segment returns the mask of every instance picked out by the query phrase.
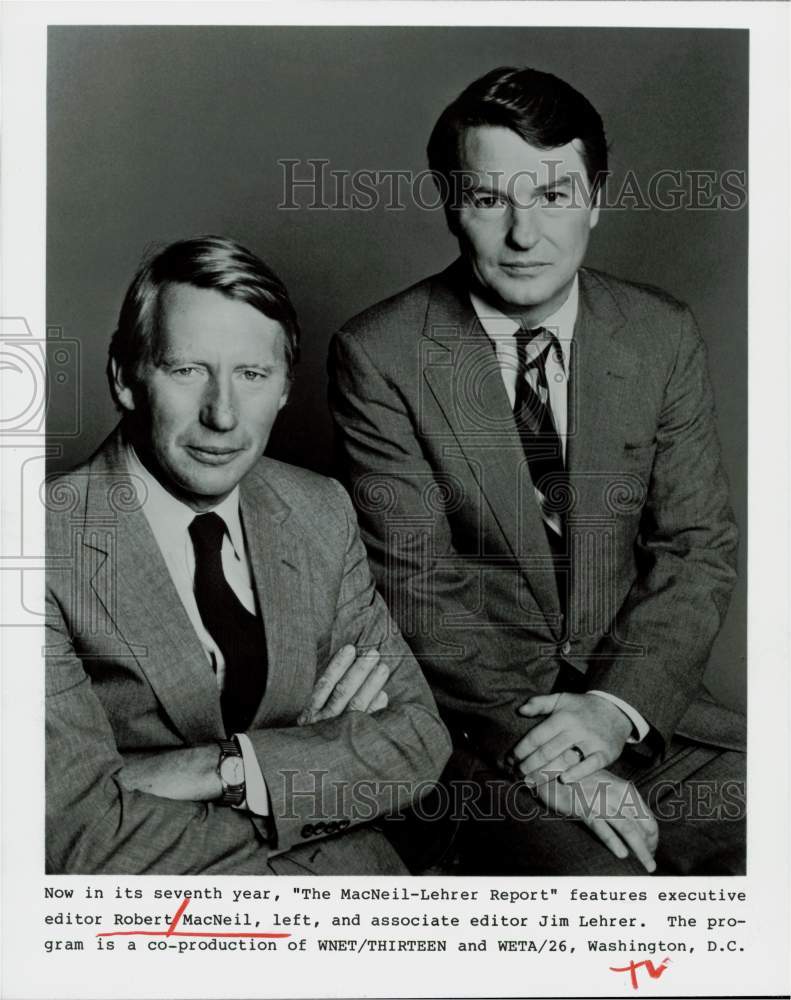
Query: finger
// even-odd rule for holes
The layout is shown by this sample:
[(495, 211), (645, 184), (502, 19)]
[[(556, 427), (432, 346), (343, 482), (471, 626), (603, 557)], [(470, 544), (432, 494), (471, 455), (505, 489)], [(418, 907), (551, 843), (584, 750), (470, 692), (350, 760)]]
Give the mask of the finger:
[(609, 826), (605, 820), (594, 818), (584, 820), (591, 830), (616, 857), (623, 860), (628, 857), (628, 850), (620, 839)]
[(525, 777), (525, 782), (530, 786), (536, 781), (539, 785), (546, 779), (546, 774), (551, 774), (553, 779), (557, 779), (563, 784), (573, 784), (580, 779), (571, 779), (570, 774), (582, 772), (581, 777), (586, 777), (601, 768), (596, 763), (596, 754), (589, 758), (585, 757), (581, 763), (575, 748), (570, 747), (561, 752), (556, 758), (530, 775)]
[(361, 711), (367, 711), (373, 701), (382, 691), (389, 678), (390, 671), (387, 665), (380, 661), (371, 671), (359, 689), (351, 698), (348, 705), (349, 709)]
[(346, 710), (352, 698), (356, 696), (379, 660), (379, 653), (375, 650), (370, 650), (357, 657), (351, 665), (336, 683), (326, 702), (321, 710), (314, 715), (314, 721), (336, 717)]
[(386, 691), (383, 690), (379, 692), (369, 706), (367, 710), (369, 714), (372, 714), (388, 707), (389, 699)]
[(356, 659), (356, 648), (352, 645), (343, 645), (331, 659), (326, 669), (315, 685), (307, 708), (303, 715), (311, 715), (323, 708), (327, 700), (333, 691), (337, 682), (345, 673)]
[(559, 692), (554, 694), (533, 696), (525, 703), (517, 709), (520, 715), (531, 716), (543, 714), (550, 714), (554, 711), (561, 694)]
[[(509, 756), (511, 762), (517, 762), (525, 759), (561, 732), (564, 727), (564, 719), (554, 715), (549, 715), (546, 719), (537, 725), (516, 744)], [(568, 746), (573, 740), (566, 744)]]
[(623, 803), (623, 811), (618, 815), (625, 820), (630, 820), (640, 832), (652, 856), (658, 844), (659, 829), (657, 821), (646, 802), (633, 786), (629, 786), (629, 801)]
[(656, 819), (641, 797), (640, 803), (643, 807), (644, 813), (638, 821), (642, 827), (647, 845), (652, 855), (655, 854), (658, 845), (659, 835), (659, 827)]
[(540, 772), (545, 769), (563, 772), (571, 764), (579, 760), (578, 756), (573, 752), (567, 761), (564, 755), (570, 746), (571, 740), (566, 732), (562, 732), (549, 740), (519, 763), (518, 768), (528, 781)]
[(650, 831), (646, 838), (646, 842), (649, 850), (652, 856), (655, 855), (658, 846), (659, 834), (658, 824), (654, 824), (654, 829)]
[(567, 768), (560, 778), (561, 782), (568, 784), (569, 783), (578, 782), (606, 766), (604, 760), (604, 756), (600, 751), (596, 751), (587, 756), (581, 761), (575, 751), (569, 748), (568, 754), (573, 754), (575, 763)]
[(546, 767), (533, 772), (530, 776), (523, 779), (525, 784), (530, 788), (534, 790), (557, 780), (562, 776), (564, 765), (561, 757), (547, 765)]
[(320, 712), (316, 714), (316, 719), (320, 719), (336, 717), (346, 709), (351, 698), (356, 694), (378, 662), (380, 653), (373, 649), (367, 651), (356, 659), (336, 684), (332, 692)]
[(645, 838), (643, 831), (635, 821), (631, 819), (613, 818), (608, 821), (617, 831), (620, 836), (650, 874), (657, 868)]

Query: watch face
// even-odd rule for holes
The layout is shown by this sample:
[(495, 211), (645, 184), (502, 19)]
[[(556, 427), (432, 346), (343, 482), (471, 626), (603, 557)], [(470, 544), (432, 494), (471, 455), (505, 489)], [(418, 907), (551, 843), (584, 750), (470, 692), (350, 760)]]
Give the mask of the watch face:
[(229, 786), (238, 786), (243, 784), (245, 778), (243, 760), (239, 757), (226, 757), (222, 762), (220, 768), (220, 776), (224, 785)]

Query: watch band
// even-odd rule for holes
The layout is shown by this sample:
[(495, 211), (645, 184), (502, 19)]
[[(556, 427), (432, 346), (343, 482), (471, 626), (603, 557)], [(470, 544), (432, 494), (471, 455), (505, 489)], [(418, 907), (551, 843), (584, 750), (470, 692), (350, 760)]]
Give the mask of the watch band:
[(220, 799), (220, 804), (228, 806), (238, 806), (244, 801), (246, 789), (244, 780), (237, 784), (230, 784), (223, 778), (223, 763), (230, 758), (244, 759), (237, 739), (218, 739), (217, 743), (220, 750), (220, 755), (218, 763), (218, 772), (222, 785), (222, 795)]

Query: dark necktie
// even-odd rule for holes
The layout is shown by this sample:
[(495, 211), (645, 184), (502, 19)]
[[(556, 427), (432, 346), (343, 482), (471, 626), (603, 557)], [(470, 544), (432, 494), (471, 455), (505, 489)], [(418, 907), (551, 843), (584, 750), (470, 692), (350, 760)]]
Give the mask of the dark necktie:
[(549, 389), (546, 373), (546, 359), (556, 343), (542, 327), (534, 330), (519, 329), (515, 334), (519, 364), (514, 405), (514, 417), (531, 476), (554, 561), (561, 604), (565, 611), (567, 574), (563, 566), (565, 555), (565, 503), (567, 492), (567, 480), (561, 441), (554, 423), (550, 406)]
[(199, 612), (204, 625), (221, 652), (225, 662), (225, 673), (221, 701), (223, 720), (228, 734), (246, 731), (264, 694), (267, 674), (265, 635), (260, 617), (247, 611), (226, 580), (222, 566), (221, 551), (226, 529), (225, 522), (215, 513), (197, 515), (188, 527), (195, 553), (195, 570), (194, 591)]

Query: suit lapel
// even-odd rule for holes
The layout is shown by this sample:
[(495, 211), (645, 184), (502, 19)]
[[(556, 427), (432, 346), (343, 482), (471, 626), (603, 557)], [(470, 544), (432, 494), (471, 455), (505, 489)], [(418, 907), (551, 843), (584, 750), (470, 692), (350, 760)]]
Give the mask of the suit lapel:
[[(180, 736), (190, 744), (225, 737), (216, 677), (175, 588), (165, 562), (137, 499), (132, 478), (125, 467), (121, 437), (118, 432), (92, 461), (82, 536), (85, 564), (90, 567), (91, 588), (120, 639), (132, 654)], [(313, 685), (316, 666), (316, 652), (310, 627), (294, 627), (295, 614), (304, 622), (312, 621), (310, 569), (302, 540), (288, 526), (290, 509), (267, 484), (259, 467), (251, 472), (240, 489), (242, 518), (258, 603), (266, 634), (268, 667), (267, 689), (251, 726), (274, 725), (292, 721), (297, 709), (306, 704)]]
[(567, 450), (567, 465), (578, 497), (574, 512), (583, 514), (601, 510), (602, 483), (600, 476), (606, 473), (611, 476), (621, 468), (624, 431), (626, 392), (629, 380), (635, 372), (636, 362), (627, 339), (617, 334), (624, 323), (624, 317), (609, 290), (595, 275), (583, 270), (580, 274), (580, 305), (573, 342), (570, 388)]
[(311, 574), (303, 542), (288, 524), (290, 509), (268, 484), (259, 465), (241, 485), (241, 503), (242, 519), (255, 582), (256, 594), (266, 633), (268, 672), (266, 691), (252, 724), (253, 728), (291, 723), (297, 711), (307, 703), (314, 681), (316, 666), (316, 648), (312, 628)]
[(519, 563), (529, 587), (550, 625), (557, 628), (560, 609), (552, 558), (529, 472), (493, 347), (480, 324), (464, 288), (461, 266), (457, 263), (451, 267), (433, 287), (424, 330), (423, 376), (448, 424), (455, 444), (466, 459), (477, 484), (482, 500), (489, 508), (509, 548)]
[(617, 499), (613, 494), (623, 473), (623, 450), (626, 423), (630, 416), (629, 387), (638, 364), (628, 340), (621, 331), (625, 318), (608, 287), (592, 272), (582, 270), (580, 274), (580, 306), (574, 335), (570, 383), (567, 464), (574, 501), (568, 524), (570, 550), (572, 554), (572, 628), (584, 632), (586, 620), (592, 616), (599, 622), (610, 619), (618, 609), (600, 606), (610, 596), (599, 592), (602, 584), (591, 573), (609, 558), (614, 558), (614, 543), (618, 520), (615, 509)]
[(120, 434), (116, 434), (106, 449), (92, 463), (86, 505), (83, 545), (94, 566), (90, 585), (121, 638), (125, 641), (172, 723), (187, 743), (197, 743), (224, 735), (216, 677), (183, 606), (144, 513), (138, 504), (132, 481), (123, 462)]

